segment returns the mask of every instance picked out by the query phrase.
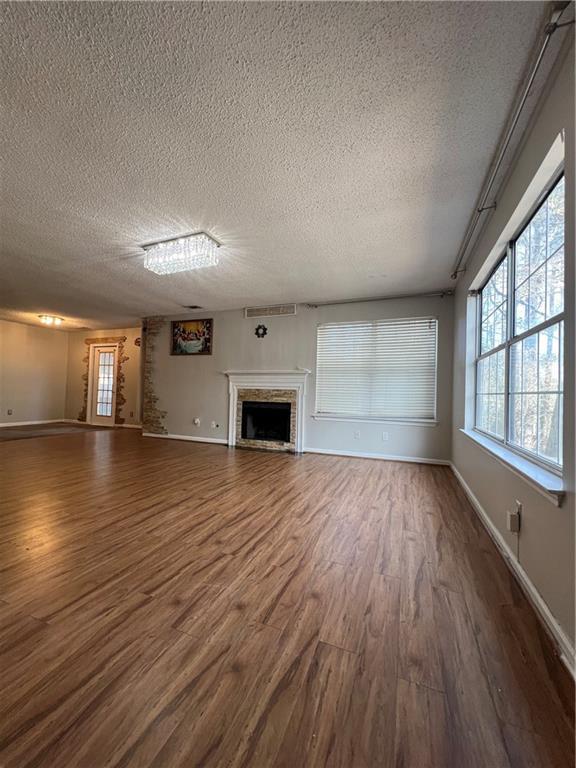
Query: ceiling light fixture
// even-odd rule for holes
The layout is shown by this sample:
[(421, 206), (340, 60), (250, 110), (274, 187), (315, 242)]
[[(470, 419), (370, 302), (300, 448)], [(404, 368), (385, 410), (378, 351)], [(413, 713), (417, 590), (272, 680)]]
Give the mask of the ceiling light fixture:
[(58, 326), (62, 324), (63, 319), (59, 317), (47, 315), (39, 315), (41, 322), (46, 325), (54, 325)]
[(186, 236), (172, 239), (143, 246), (145, 251), (144, 264), (145, 268), (159, 275), (171, 274), (179, 272), (192, 270), (217, 265), (218, 261), (217, 250), (221, 245), (205, 232), (199, 232)]

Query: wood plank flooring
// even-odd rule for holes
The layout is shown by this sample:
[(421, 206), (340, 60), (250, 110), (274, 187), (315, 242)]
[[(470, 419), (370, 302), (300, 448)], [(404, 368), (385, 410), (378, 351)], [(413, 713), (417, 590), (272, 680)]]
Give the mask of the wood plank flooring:
[(307, 454), (300, 457), (146, 438), (131, 430), (117, 429), (0, 444), (0, 671), (0, 765), (4, 768), (337, 768), (566, 768), (574, 764), (574, 688), (532, 611), (447, 468)]
[(0, 442), (41, 437), (47, 437), (58, 436), (64, 434), (74, 434), (79, 432), (100, 430), (107, 428), (98, 426), (83, 424), (63, 422), (53, 422), (53, 423), (0, 427)]

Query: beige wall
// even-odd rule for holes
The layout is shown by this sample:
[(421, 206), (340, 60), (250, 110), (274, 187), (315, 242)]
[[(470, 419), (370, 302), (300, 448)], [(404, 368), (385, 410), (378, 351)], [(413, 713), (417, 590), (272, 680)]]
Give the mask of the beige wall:
[(87, 351), (86, 339), (95, 339), (111, 337), (127, 337), (124, 346), (124, 356), (128, 358), (123, 364), (122, 369), (125, 376), (124, 388), (123, 392), (126, 402), (121, 413), (125, 424), (140, 424), (140, 356), (141, 348), (135, 345), (135, 340), (141, 336), (141, 328), (86, 331), (69, 331), (68, 373), (67, 377), (66, 418), (77, 419), (83, 405), (84, 397), (84, 381), (82, 377), (86, 372), (86, 363), (84, 359)]
[[(274, 317), (263, 319), (245, 319), (242, 310), (195, 314), (214, 318), (214, 343), (212, 356), (170, 356), (169, 322), (164, 326), (155, 342), (154, 367), (155, 394), (159, 397), (158, 408), (167, 411), (165, 425), (169, 434), (208, 438), (226, 439), (228, 424), (228, 379), (222, 372), (228, 369), (249, 370), (293, 369), (299, 366), (310, 369), (305, 407), (305, 448), (313, 449), (444, 460), (450, 460), (452, 376), (453, 300), (448, 297), (359, 303), (317, 308), (299, 305), (296, 317)], [(352, 320), (377, 319), (412, 316), (437, 316), (439, 321), (438, 398), (438, 425), (434, 427), (353, 421), (314, 420), (315, 395), (316, 328), (319, 323)], [(268, 327), (268, 335), (260, 341), (254, 334), (255, 326), (261, 321)], [(194, 418), (201, 418), (200, 426), (193, 425)], [(193, 315), (184, 315), (173, 319), (184, 319)], [(388, 432), (388, 439), (383, 441), (383, 432)], [(212, 428), (213, 421), (219, 426)]]
[(65, 418), (66, 383), (68, 350), (68, 333), (62, 331), (0, 320), (0, 423), (55, 420)]
[[(575, 536), (574, 517), (575, 462), (574, 439), (574, 213), (575, 207), (574, 184), (574, 51), (573, 47), (555, 80), (524, 144), (508, 182), (498, 198), (498, 205), (468, 263), (466, 272), (458, 282), (455, 309), (455, 343), (453, 437), (453, 462), (478, 501), (509, 546), (511, 554), (519, 563), (567, 637), (574, 641), (574, 540)], [(523, 480), (484, 451), (462, 432), (466, 418), (467, 291), (556, 138), (561, 131), (565, 131), (566, 225), (566, 272), (565, 373), (566, 379), (564, 436), (566, 500), (559, 509)], [(506, 530), (506, 510), (513, 508), (516, 499), (523, 503), (522, 529), (518, 538)]]
[[(124, 354), (128, 359), (123, 363), (125, 404), (121, 412), (126, 424), (140, 424), (140, 347), (133, 342), (142, 335), (140, 328), (87, 331), (64, 331), (0, 320), (0, 423), (77, 419), (83, 404), (84, 384), (82, 377), (85, 372), (86, 338), (101, 338), (113, 336), (126, 336)], [(12, 415), (8, 415), (7, 410), (12, 410)]]

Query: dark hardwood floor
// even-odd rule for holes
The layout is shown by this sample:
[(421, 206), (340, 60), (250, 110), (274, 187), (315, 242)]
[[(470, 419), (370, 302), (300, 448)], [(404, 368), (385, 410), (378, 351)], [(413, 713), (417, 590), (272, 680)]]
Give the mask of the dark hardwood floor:
[(573, 686), (534, 615), (448, 468), (314, 455), (292, 456), (146, 438), (131, 430), (113, 430), (1, 443), (0, 594), (0, 765), (6, 768), (202, 767), (303, 768), (334, 766), (341, 768), (564, 768), (574, 765)]
[(0, 427), (0, 442), (41, 437), (47, 437), (58, 436), (64, 434), (74, 434), (80, 432), (106, 429), (106, 427), (95, 426), (85, 424), (62, 422), (53, 422), (51, 423)]

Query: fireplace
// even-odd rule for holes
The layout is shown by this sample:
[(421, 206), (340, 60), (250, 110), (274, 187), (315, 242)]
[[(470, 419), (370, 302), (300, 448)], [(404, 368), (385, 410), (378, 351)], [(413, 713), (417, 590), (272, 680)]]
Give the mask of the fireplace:
[(290, 443), (291, 421), (291, 402), (269, 402), (244, 400), (241, 404), (242, 411), (241, 438), (245, 440), (275, 441), (283, 443)]
[(245, 388), (237, 391), (235, 445), (239, 447), (265, 449), (279, 451), (295, 451), (296, 420), (297, 414), (297, 398), (294, 390)]
[(298, 453), (302, 452), (304, 443), (304, 400), (306, 379), (310, 372), (304, 368), (291, 370), (247, 371), (224, 371), (229, 380), (229, 406), (228, 445), (243, 448), (253, 448)]

